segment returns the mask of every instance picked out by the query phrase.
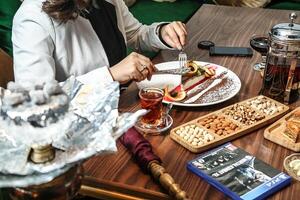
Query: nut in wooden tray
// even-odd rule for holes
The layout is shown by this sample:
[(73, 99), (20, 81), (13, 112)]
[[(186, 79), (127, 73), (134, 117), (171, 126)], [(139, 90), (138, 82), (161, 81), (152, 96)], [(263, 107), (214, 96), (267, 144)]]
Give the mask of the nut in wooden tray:
[(193, 124), (189, 125), (183, 126), (175, 130), (175, 133), (185, 142), (189, 145), (196, 146), (194, 147), (200, 146), (209, 142), (215, 139), (215, 136), (213, 135), (203, 128), (195, 124)]
[(191, 121), (185, 124), (179, 126), (171, 130), (170, 137), (180, 144), (194, 153), (198, 153), (221, 144), (229, 141), (253, 131), (270, 123), (271, 123), (286, 113), (289, 109), (289, 107), (265, 96), (256, 96), (256, 97), (237, 103)]
[(258, 110), (267, 115), (272, 115), (282, 111), (283, 109), (284, 111), (284, 106), (277, 104), (273, 101), (264, 96), (258, 96), (258, 97), (253, 99), (246, 102), (246, 105), (250, 106), (250, 107)]
[(256, 111), (253, 109), (249, 107), (244, 104), (233, 104), (235, 105), (228, 107), (230, 108), (225, 109), (223, 113), (233, 119), (245, 125), (251, 125), (256, 123), (259, 121), (263, 120), (265, 117), (265, 115)]
[(199, 124), (215, 133), (220, 136), (234, 133), (235, 132), (239, 129), (240, 129), (240, 126), (236, 124), (232, 121), (225, 119), (225, 116), (215, 115), (211, 115), (198, 121), (199, 123)]

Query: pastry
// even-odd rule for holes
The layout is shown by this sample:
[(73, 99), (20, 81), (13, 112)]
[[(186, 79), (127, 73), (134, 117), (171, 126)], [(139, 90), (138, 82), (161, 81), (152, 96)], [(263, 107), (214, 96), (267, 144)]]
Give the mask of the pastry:
[(284, 132), (283, 131), (283, 135), (287, 137), (290, 140), (295, 143), (298, 142), (299, 138), (300, 130), (300, 128), (298, 124), (292, 121), (287, 121), (286, 124), (286, 128)]
[(294, 112), (292, 116), (288, 121), (293, 121), (295, 124), (296, 122), (299, 127), (300, 125), (300, 110), (296, 110), (298, 111)]
[(297, 111), (293, 113), (293, 118), (298, 119), (300, 120), (300, 110), (297, 110)]

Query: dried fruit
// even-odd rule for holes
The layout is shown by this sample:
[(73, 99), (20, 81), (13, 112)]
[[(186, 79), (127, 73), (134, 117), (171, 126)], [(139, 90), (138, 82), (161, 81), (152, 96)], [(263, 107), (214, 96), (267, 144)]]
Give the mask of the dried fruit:
[(183, 88), (182, 85), (179, 86), (174, 89), (175, 90), (169, 91), (168, 87), (165, 88), (165, 93), (164, 100), (172, 102), (173, 101), (179, 101), (183, 100), (186, 96), (186, 93)]
[(196, 62), (192, 61), (188, 61), (187, 64), (187, 66), (190, 70), (190, 72), (186, 73), (185, 76), (190, 77), (194, 76), (198, 76), (205, 75), (205, 77), (211, 77), (215, 75), (215, 68), (211, 67), (202, 66), (197, 64)]
[(208, 68), (204, 67), (205, 73), (205, 77), (210, 77), (215, 75), (215, 70), (211, 68)]
[(191, 70), (189, 72), (184, 75), (190, 77), (192, 76), (199, 75), (198, 70), (198, 66), (195, 62), (191, 61), (188, 61), (187, 63), (187, 67)]

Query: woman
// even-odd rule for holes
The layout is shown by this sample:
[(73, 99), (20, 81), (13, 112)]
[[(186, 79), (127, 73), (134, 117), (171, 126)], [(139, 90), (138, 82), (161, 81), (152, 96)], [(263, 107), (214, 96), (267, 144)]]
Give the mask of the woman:
[(153, 63), (146, 57), (137, 53), (132, 53), (126, 57), (126, 49), (127, 45), (138, 51), (143, 50), (153, 50), (173, 48), (181, 49), (185, 42), (187, 33), (184, 24), (180, 22), (164, 23), (155, 23), (149, 26), (141, 25), (132, 15), (122, 0), (25, 0), (14, 17), (12, 38), (14, 54), (14, 66), (15, 80), (18, 82), (32, 82), (39, 83), (52, 79), (63, 81), (71, 75), (82, 75), (89, 72), (102, 83), (106, 83), (115, 80), (122, 84), (131, 80), (140, 81), (151, 76), (154, 70)]

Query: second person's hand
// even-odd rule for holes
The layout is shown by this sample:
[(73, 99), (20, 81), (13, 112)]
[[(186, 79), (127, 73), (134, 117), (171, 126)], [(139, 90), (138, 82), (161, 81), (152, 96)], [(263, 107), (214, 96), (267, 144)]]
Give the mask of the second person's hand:
[(121, 61), (109, 69), (112, 76), (114, 80), (119, 82), (123, 84), (131, 80), (137, 81), (138, 82), (143, 80), (147, 78), (150, 79), (152, 74), (155, 70), (153, 65), (150, 59), (140, 54), (133, 52)]
[(185, 24), (181, 22), (177, 21), (162, 26), (160, 31), (161, 37), (164, 41), (165, 42), (170, 46), (177, 49), (182, 50), (182, 47), (186, 44), (186, 40), (187, 32)]

